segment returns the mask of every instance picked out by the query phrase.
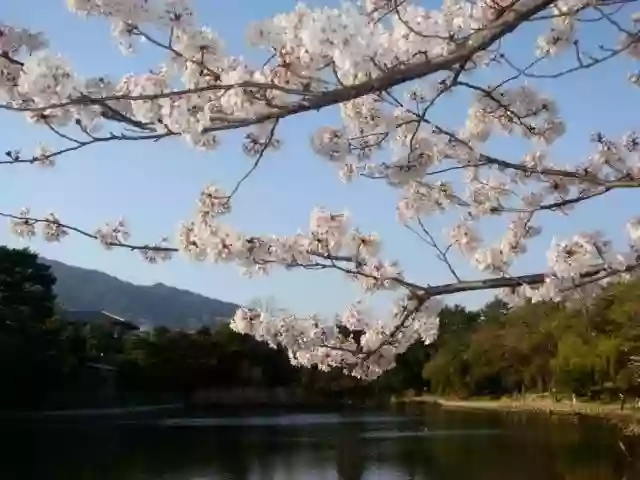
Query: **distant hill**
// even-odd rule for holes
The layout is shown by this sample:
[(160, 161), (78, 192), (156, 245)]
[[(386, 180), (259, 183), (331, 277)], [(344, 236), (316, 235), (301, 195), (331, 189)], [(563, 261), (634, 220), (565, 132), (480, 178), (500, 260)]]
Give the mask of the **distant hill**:
[(238, 306), (232, 303), (210, 298), (196, 293), (168, 286), (160, 283), (152, 285), (137, 285), (117, 278), (100, 271), (82, 268), (41, 257), (40, 261), (51, 266), (57, 280), (55, 289), (61, 304), (66, 310), (104, 310), (142, 326), (165, 326), (170, 328), (193, 329), (203, 325), (210, 326), (230, 320)]

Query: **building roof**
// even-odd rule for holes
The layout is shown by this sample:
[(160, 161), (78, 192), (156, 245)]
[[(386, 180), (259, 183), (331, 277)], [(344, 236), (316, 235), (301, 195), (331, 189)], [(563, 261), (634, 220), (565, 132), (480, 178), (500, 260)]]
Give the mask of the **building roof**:
[(123, 318), (102, 310), (66, 310), (64, 316), (68, 321), (83, 323), (105, 323), (122, 327), (129, 330), (138, 330), (139, 326), (132, 322), (128, 321)]
[(108, 371), (117, 371), (117, 368), (113, 366), (107, 364), (101, 363), (96, 363), (90, 362), (86, 364), (88, 365), (87, 366), (91, 368), (95, 368), (99, 370)]

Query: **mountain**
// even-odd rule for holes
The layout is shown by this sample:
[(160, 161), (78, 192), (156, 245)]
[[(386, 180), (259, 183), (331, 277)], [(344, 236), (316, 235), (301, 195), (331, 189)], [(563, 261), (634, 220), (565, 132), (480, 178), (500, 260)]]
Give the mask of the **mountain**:
[(103, 310), (143, 326), (164, 326), (176, 329), (194, 329), (204, 325), (209, 326), (227, 321), (232, 317), (238, 306), (232, 303), (210, 298), (196, 293), (168, 286), (160, 283), (152, 285), (137, 285), (117, 278), (100, 271), (73, 266), (41, 257), (40, 261), (51, 266), (53, 272), (57, 279), (55, 290), (62, 307), (67, 310)]

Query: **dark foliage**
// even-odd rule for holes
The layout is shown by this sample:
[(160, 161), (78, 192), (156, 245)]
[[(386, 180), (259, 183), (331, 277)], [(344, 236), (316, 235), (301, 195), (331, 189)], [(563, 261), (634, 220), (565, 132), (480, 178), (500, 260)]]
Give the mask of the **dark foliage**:
[(5, 387), (0, 402), (15, 405), (21, 398), (35, 399), (46, 390), (50, 377), (53, 355), (55, 350), (54, 341), (46, 327), (46, 321), (54, 316), (55, 296), (53, 290), (55, 279), (47, 265), (39, 263), (36, 255), (27, 250), (16, 250), (0, 246), (0, 373)]
[[(226, 323), (190, 331), (161, 327), (124, 335), (116, 334), (107, 324), (71, 322), (55, 313), (54, 278), (48, 265), (38, 262), (36, 255), (26, 250), (14, 250), (0, 247), (0, 370), (4, 383), (0, 407), (16, 409), (67, 406), (71, 397), (82, 405), (83, 399), (102, 394), (106, 387), (120, 394), (161, 395), (170, 394), (183, 399), (210, 387), (219, 390), (241, 387), (269, 389), (284, 387), (289, 391), (336, 398), (345, 395), (383, 396), (408, 391), (461, 396), (486, 395), (493, 396), (529, 392), (572, 393), (593, 398), (617, 398), (619, 393), (638, 394), (637, 362), (632, 359), (640, 354), (640, 281), (615, 285), (588, 307), (573, 309), (550, 303), (529, 304), (509, 311), (502, 302), (493, 301), (477, 312), (458, 306), (447, 307), (441, 312), (439, 338), (430, 345), (416, 343), (396, 359), (398, 366), (368, 386), (337, 371), (323, 372), (291, 366), (286, 352), (273, 348), (250, 337), (233, 332)], [(88, 278), (102, 278), (91, 271)]]

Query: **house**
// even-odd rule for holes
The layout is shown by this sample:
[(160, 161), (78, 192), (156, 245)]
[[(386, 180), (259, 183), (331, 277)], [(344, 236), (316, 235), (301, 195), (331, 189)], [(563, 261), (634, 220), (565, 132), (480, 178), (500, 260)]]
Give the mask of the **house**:
[(116, 378), (118, 369), (113, 363), (121, 344), (118, 340), (126, 335), (140, 330), (139, 326), (118, 316), (102, 310), (66, 310), (63, 314), (63, 318), (69, 322), (83, 325), (86, 329), (95, 326), (105, 327), (107, 338), (103, 337), (92, 347), (92, 359), (85, 364), (87, 380), (95, 385), (100, 385), (99, 394), (102, 399), (113, 399), (117, 398)]
[(126, 320), (120, 317), (103, 310), (69, 310), (64, 313), (64, 317), (67, 321), (89, 325), (102, 325), (113, 331), (115, 337), (121, 337), (134, 331), (138, 331), (140, 327), (134, 323)]

